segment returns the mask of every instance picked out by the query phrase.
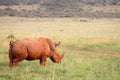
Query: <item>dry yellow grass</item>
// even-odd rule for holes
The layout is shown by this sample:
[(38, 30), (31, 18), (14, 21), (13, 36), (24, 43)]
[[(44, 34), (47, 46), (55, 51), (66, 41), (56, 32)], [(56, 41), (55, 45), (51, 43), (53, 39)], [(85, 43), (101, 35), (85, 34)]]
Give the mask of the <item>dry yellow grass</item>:
[[(111, 39), (118, 40), (120, 39), (119, 37), (120, 35), (120, 19), (97, 19), (79, 18), (29, 18), (11, 17), (0, 17), (0, 40), (1, 42), (6, 41), (6, 37), (12, 33), (16, 36), (17, 39), (28, 37), (29, 38), (37, 38), (41, 36), (53, 38), (57, 40), (61, 39), (62, 40), (65, 42), (71, 42), (78, 43), (75, 41), (79, 41), (79, 38), (89, 38), (82, 42), (82, 44), (87, 43), (96, 43), (105, 42)], [(85, 20), (88, 22), (81, 21), (79, 20)]]

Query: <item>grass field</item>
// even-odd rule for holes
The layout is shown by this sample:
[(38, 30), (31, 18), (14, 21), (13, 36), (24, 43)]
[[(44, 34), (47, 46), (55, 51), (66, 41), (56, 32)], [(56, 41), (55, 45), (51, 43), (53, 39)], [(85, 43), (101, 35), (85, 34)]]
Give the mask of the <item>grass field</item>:
[[(120, 80), (120, 76), (119, 78), (120, 72), (120, 23), (120, 19), (101, 19), (73, 18), (28, 18), (8, 17), (0, 17), (0, 69), (0, 80)], [(21, 62), (19, 67), (8, 68), (8, 64), (9, 62), (8, 55), (9, 39), (6, 38), (11, 34), (12, 34), (16, 37), (15, 40), (19, 39), (28, 38), (48, 37), (49, 38), (56, 42), (61, 40), (61, 45), (58, 49), (61, 53), (64, 52), (66, 53), (62, 63), (58, 64), (53, 63), (53, 62), (48, 59), (45, 67), (39, 65), (39, 61), (38, 60), (34, 61), (25, 61), (25, 60)]]

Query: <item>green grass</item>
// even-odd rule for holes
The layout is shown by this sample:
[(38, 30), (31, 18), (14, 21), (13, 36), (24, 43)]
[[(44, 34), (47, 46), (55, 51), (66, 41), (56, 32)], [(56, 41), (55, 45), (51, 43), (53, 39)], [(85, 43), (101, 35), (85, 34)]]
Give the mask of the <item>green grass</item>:
[(116, 42), (105, 42), (107, 43), (102, 43), (90, 44), (86, 44), (79, 48), (82, 50), (87, 51), (97, 52), (104, 53), (119, 53), (120, 51), (120, 43)]
[(4, 60), (4, 58), (0, 58), (2, 59), (0, 62), (0, 71), (1, 69), (0, 75), (0, 79), (3, 80), (37, 80), (69, 80), (67, 79), (72, 80), (118, 80), (120, 79), (119, 74), (120, 74), (120, 70), (119, 68), (120, 66), (119, 61), (120, 63), (120, 58), (118, 57), (109, 56), (105, 56), (102, 54), (96, 55), (78, 54), (68, 53), (70, 54), (66, 54), (64, 59), (63, 59), (62, 63), (58, 64), (56, 64), (52, 62), (48, 59), (48, 61), (45, 67), (39, 65), (39, 61), (23, 61), (21, 62), (19, 67), (10, 68), (6, 65), (8, 65), (8, 59)]
[[(120, 72), (120, 56), (117, 54), (120, 54), (120, 26), (120, 22), (119, 24), (120, 19), (96, 19), (94, 20), (88, 19), (87, 18), (88, 22), (83, 22), (75, 21), (71, 18), (72, 19), (54, 19), (54, 23), (51, 18), (45, 19), (25, 18), (21, 18), (13, 17), (15, 18), (9, 17), (3, 17), (1, 18), (0, 19), (0, 80), (120, 80), (120, 76), (119, 78)], [(58, 49), (61, 53), (66, 53), (65, 56), (60, 64), (56, 64), (54, 63), (49, 59), (47, 59), (47, 61), (46, 66), (40, 66), (39, 64), (39, 60), (32, 61), (28, 61), (24, 60), (25, 61), (20, 62), (20, 66), (11, 68), (10, 69), (8, 65), (9, 63), (8, 53), (9, 41), (7, 38), (11, 33), (17, 38), (14, 40), (25, 38), (27, 37), (30, 38), (47, 37), (51, 39), (55, 42), (60, 41), (62, 42)], [(109, 55), (104, 55), (106, 54), (111, 54)], [(96, 53), (98, 54), (93, 54)]]

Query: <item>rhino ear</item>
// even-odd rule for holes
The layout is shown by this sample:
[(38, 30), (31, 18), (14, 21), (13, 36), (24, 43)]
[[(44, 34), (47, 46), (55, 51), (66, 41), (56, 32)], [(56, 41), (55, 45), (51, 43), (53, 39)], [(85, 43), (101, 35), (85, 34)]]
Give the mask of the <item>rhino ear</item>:
[(60, 40), (57, 44), (56, 42), (54, 43), (56, 48), (58, 46), (62, 43), (61, 42)]

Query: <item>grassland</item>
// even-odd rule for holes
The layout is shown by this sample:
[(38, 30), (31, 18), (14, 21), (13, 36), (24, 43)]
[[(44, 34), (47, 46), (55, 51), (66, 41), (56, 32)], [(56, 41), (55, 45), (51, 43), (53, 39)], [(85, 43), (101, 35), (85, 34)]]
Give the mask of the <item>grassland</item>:
[[(28, 18), (8, 17), (1, 17), (0, 20), (0, 72), (0, 80), (120, 80), (120, 76), (119, 78), (120, 72), (120, 42), (120, 19), (97, 19), (77, 18)], [(59, 46), (58, 50), (63, 53), (64, 52), (66, 53), (62, 63), (58, 64), (53, 63), (53, 62), (48, 59), (45, 67), (39, 65), (39, 61), (29, 61), (31, 62), (25, 61), (21, 62), (19, 67), (9, 68), (8, 66), (9, 58), (8, 60), (8, 55), (9, 39), (6, 38), (11, 34), (11, 33), (15, 35), (16, 39), (29, 38), (47, 37), (52, 39), (54, 42), (60, 41), (62, 42), (60, 48)]]

